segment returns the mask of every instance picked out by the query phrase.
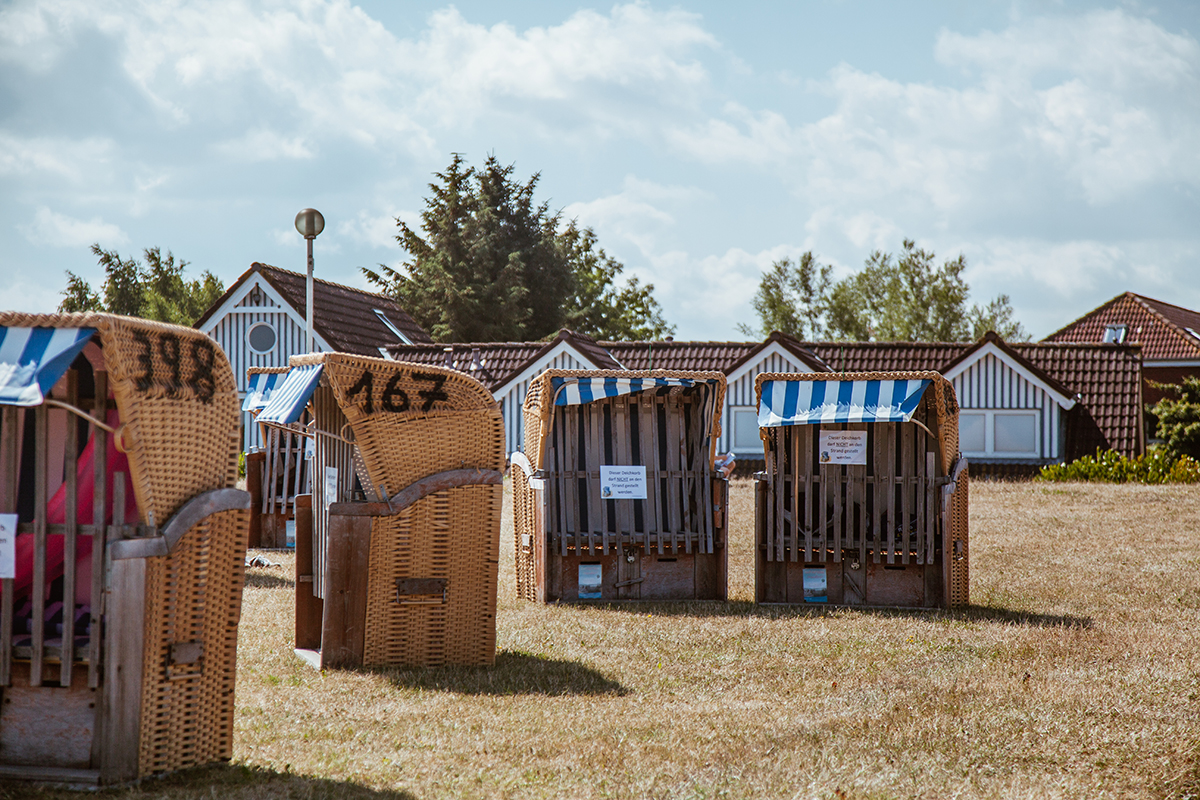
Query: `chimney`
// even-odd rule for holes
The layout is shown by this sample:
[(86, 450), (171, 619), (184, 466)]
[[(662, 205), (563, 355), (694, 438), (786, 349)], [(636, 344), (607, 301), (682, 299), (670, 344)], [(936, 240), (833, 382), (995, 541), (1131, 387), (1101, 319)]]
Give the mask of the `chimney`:
[(480, 348), (476, 347), (473, 347), (471, 353), (470, 372), (477, 372), (480, 368)]
[(448, 346), (444, 348), (444, 363), (446, 368), (453, 369), (454, 365), (453, 346)]

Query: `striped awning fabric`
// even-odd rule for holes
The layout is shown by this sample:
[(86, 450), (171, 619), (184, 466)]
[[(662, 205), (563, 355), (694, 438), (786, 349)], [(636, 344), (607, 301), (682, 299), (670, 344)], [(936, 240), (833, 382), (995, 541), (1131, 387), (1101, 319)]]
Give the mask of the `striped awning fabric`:
[(688, 378), (627, 378), (605, 377), (601, 378), (577, 377), (553, 377), (551, 381), (554, 392), (554, 404), (560, 406), (587, 404), (601, 399), (670, 387), (691, 387), (699, 383), (712, 383)]
[(778, 427), (806, 424), (876, 422), (905, 422), (910, 421), (930, 380), (867, 380), (841, 381), (799, 380), (795, 381), (767, 381), (762, 385), (758, 421), (759, 427)]
[(273, 373), (260, 373), (250, 376), (250, 385), (243, 403), (242, 412), (262, 410), (266, 406), (278, 384), (282, 382), (287, 373), (277, 372)]
[(317, 387), (324, 365), (320, 364), (310, 364), (291, 368), (287, 373), (283, 381), (277, 385), (258, 418), (259, 423), (268, 423), (289, 424), (297, 421), (300, 417)]
[(62, 376), (95, 332), (94, 328), (39, 328), (0, 327), (0, 403), (21, 406), (34, 406), (43, 402), (45, 395)]

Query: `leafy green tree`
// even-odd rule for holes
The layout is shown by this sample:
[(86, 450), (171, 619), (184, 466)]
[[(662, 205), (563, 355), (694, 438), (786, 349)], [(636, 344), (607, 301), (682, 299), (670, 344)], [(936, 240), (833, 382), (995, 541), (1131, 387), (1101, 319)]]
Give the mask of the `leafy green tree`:
[(61, 312), (86, 311), (102, 311), (185, 325), (192, 325), (224, 292), (224, 285), (211, 272), (205, 271), (199, 279), (185, 281), (183, 273), (189, 262), (178, 260), (169, 251), (164, 258), (159, 247), (147, 248), (143, 252), (145, 267), (135, 259), (123, 259), (117, 251), (106, 251), (94, 243), (91, 249), (106, 273), (102, 297), (81, 277), (68, 270), (68, 286), (62, 293), (64, 298), (58, 307)]
[(624, 285), (617, 285), (617, 279), (625, 267), (597, 246), (597, 237), (591, 229), (579, 229), (573, 221), (558, 237), (560, 246), (565, 247), (574, 278), (573, 296), (568, 303), (565, 326), (600, 340), (653, 340), (672, 335), (676, 329), (665, 321), (661, 307), (653, 296), (653, 284), (642, 285), (634, 275)]
[(985, 307), (974, 305), (968, 315), (973, 339), (977, 340), (990, 331), (997, 333), (1006, 341), (1013, 342), (1029, 341), (1030, 337), (1020, 322), (1015, 319), (1009, 295), (1001, 293)]
[(1184, 455), (1200, 460), (1200, 378), (1188, 375), (1180, 385), (1155, 383), (1154, 387), (1168, 392), (1169, 396), (1162, 398), (1148, 409), (1157, 418), (1157, 436), (1162, 439), (1171, 458), (1176, 459)]
[(766, 338), (773, 330), (799, 338), (820, 339), (826, 337), (825, 317), (829, 309), (829, 295), (831, 288), (831, 267), (817, 262), (812, 252), (808, 251), (801, 256), (798, 262), (786, 258), (773, 262), (769, 271), (765, 273), (752, 303), (760, 321), (760, 329), (756, 330), (744, 324), (739, 324), (738, 329), (745, 335), (755, 338)]
[(467, 165), (462, 155), (455, 153), (447, 170), (437, 173), (417, 232), (397, 218), (397, 240), (409, 257), (398, 270), (381, 264), (379, 271), (362, 269), (369, 281), (393, 296), (436, 341), (483, 341), (528, 340), (548, 337), (564, 326), (603, 338), (626, 338), (672, 330), (664, 322), (650, 285), (642, 286), (634, 279), (619, 287), (615, 282), (624, 267), (598, 248), (593, 231), (562, 222), (560, 213), (551, 213), (547, 203), (534, 204), (538, 173), (521, 184), (512, 178), (514, 165), (504, 166), (492, 155), (479, 171)]
[[(905, 239), (898, 255), (877, 251), (871, 254), (862, 270), (835, 283), (830, 282), (828, 266), (819, 266), (809, 252), (797, 263), (787, 259), (773, 264), (762, 280), (753, 304), (764, 333), (775, 330), (803, 337), (866, 341), (959, 341), (979, 338), (988, 330), (994, 330), (1009, 341), (1029, 338), (1019, 322), (1015, 321), (1008, 296), (1001, 294), (986, 306), (967, 307), (969, 288), (962, 275), (967, 265), (962, 254), (937, 266), (934, 253), (917, 247), (914, 241)], [(755, 336), (756, 331), (741, 325), (742, 332)]]

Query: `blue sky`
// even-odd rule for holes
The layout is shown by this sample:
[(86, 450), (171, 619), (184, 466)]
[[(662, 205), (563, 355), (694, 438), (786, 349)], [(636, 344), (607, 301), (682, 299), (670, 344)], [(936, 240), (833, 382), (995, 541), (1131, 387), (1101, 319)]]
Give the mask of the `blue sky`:
[(103, 276), (88, 248), (93, 241), (129, 256), (157, 245), (230, 283), (256, 260), (303, 272), (306, 249), (291, 220), (306, 205), (322, 210), (328, 226), (316, 243), (316, 272), (326, 279), (365, 286), (359, 267), (401, 263), (394, 218), (416, 223), (431, 179), (459, 151), (476, 165), (492, 152), (522, 177), (541, 172), (539, 198), (597, 231), (601, 245), (655, 290), (680, 339), (737, 339), (736, 323), (756, 323), (750, 305), (760, 274), (774, 260), (811, 250), (840, 277), (859, 269), (873, 249), (895, 251), (906, 236), (948, 258), (964, 253), (975, 303), (1006, 292), (1025, 327), (1038, 339), (1126, 289), (1200, 309), (1200, 4), (1190, 2), (813, 2), (588, 4), (464, 2), (98, 2), (94, 0), (6, 0), (0, 14), (0, 308), (53, 311), (70, 269), (98, 285)]

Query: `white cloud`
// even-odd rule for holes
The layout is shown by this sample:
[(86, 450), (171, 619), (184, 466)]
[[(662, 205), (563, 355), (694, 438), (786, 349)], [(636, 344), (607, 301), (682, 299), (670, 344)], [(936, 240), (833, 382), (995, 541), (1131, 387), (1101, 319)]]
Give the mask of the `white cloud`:
[(74, 247), (87, 246), (97, 242), (109, 246), (128, 244), (129, 237), (116, 225), (104, 222), (98, 217), (88, 220), (81, 220), (40, 207), (37, 211), (32, 222), (20, 225), (19, 229), (30, 242), (55, 247)]
[(234, 160), (251, 162), (286, 159), (297, 160), (313, 158), (315, 154), (302, 137), (287, 137), (272, 130), (260, 127), (248, 132), (242, 137), (217, 143), (214, 148), (220, 153)]
[[(715, 48), (715, 39), (700, 27), (698, 16), (677, 9), (657, 11), (641, 3), (615, 6), (608, 15), (580, 10), (558, 25), (517, 30), (505, 23), (488, 27), (470, 23), (453, 7), (433, 13), (420, 37), (400, 40), (348, 0), (313, 0), (301, 4), (274, 2), (147, 3), (114, 13), (86, 0), (63, 0), (35, 5), (29, 0), (5, 11), (10, 29), (0, 33), (0, 57), (40, 69), (65, 55), (63, 43), (84, 30), (96, 30), (120, 42), (121, 63), (131, 82), (175, 125), (197, 124), (253, 98), (266, 96), (295, 113), (298, 127), (371, 145), (384, 141), (424, 153), (436, 151), (430, 128), (468, 124), (487, 114), (512, 115), (523, 102), (560, 109), (559, 126), (588, 125), (622, 130), (644, 124), (628, 113), (630, 103), (677, 108), (707, 82), (707, 73), (694, 53)], [(304, 133), (278, 132), (297, 154), (312, 147)]]
[(395, 250), (398, 246), (395, 238), (399, 231), (396, 222), (397, 217), (403, 220), (411, 227), (419, 231), (420, 217), (416, 212), (398, 211), (381, 214), (360, 210), (355, 217), (339, 223), (338, 228), (339, 235), (374, 248)]
[(40, 180), (52, 176), (66, 179), (73, 182), (80, 182), (99, 165), (108, 164), (115, 156), (115, 145), (111, 140), (96, 138), (74, 139), (59, 137), (41, 137), (25, 138), (0, 130), (0, 176), (30, 177), (37, 176)]

